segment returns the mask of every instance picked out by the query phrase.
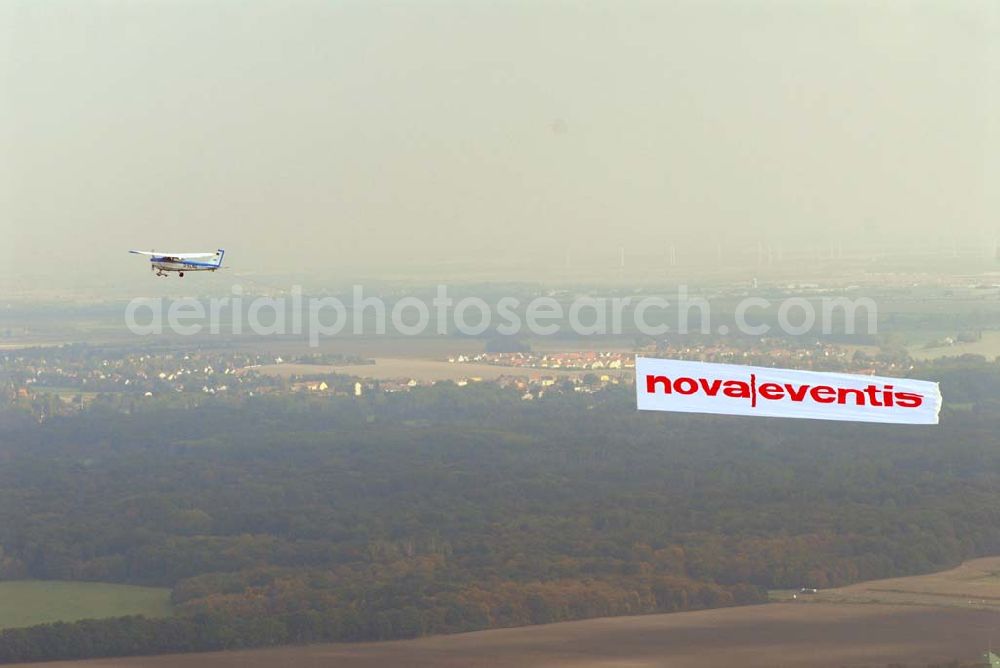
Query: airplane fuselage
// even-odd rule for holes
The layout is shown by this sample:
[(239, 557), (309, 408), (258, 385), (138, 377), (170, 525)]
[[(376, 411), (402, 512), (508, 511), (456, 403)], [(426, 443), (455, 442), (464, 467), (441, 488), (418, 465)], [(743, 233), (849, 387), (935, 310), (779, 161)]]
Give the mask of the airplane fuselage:
[(174, 261), (167, 261), (151, 259), (152, 268), (159, 273), (172, 272), (205, 271), (215, 271), (221, 267), (214, 264)]

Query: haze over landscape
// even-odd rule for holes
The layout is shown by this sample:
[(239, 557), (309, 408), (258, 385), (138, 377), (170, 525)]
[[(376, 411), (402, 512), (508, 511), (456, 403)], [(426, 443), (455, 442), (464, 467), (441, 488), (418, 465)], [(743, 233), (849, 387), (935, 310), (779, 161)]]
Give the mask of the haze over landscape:
[(758, 243), (783, 251), (837, 248), (842, 255), (892, 247), (931, 252), (947, 249), (993, 259), (1000, 221), (998, 157), (998, 8), (995, 2), (786, 2), (478, 3), (254, 2), (84, 3), (13, 0), (0, 6), (1, 72), (5, 101), (0, 107), (3, 258), (0, 269), (7, 284), (53, 287), (119, 282), (136, 269), (123, 251), (132, 248), (228, 250), (244, 271), (357, 276), (426, 276), (427, 265), (533, 277), (574, 262), (586, 270), (619, 264), (619, 249), (661, 262), (673, 244), (689, 266), (704, 258), (755, 261)]

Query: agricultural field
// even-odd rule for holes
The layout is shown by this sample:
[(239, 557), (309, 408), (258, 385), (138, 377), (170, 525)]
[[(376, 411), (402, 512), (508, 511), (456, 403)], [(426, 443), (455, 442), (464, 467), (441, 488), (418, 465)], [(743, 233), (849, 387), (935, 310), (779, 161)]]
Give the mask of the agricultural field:
[(44, 664), (52, 668), (268, 668), (272, 666), (300, 666), (308, 668), (618, 668), (716, 668), (735, 665), (744, 668), (883, 668), (889, 664), (917, 666), (954, 661), (975, 662), (997, 628), (997, 614), (991, 611), (880, 605), (774, 603), (756, 606), (631, 617), (606, 618), (391, 642), (328, 644), (247, 651), (79, 661)]
[(930, 347), (924, 345), (912, 346), (907, 350), (913, 358), (920, 360), (924, 360), (968, 354), (982, 355), (991, 360), (1000, 356), (1000, 331), (983, 331), (981, 340), (965, 343), (960, 342), (952, 345), (945, 345)]
[(140, 614), (151, 617), (167, 616), (171, 614), (170, 589), (87, 582), (42, 581), (9, 581), (0, 583), (0, 629), (22, 627), (45, 623)]
[(868, 603), (994, 610), (1000, 613), (1000, 556), (969, 561), (952, 570), (927, 575), (870, 581), (842, 587), (807, 593), (787, 591), (771, 593), (774, 600), (823, 603)]
[(334, 365), (286, 364), (265, 365), (256, 369), (259, 373), (287, 377), (295, 375), (338, 374), (347, 374), (373, 380), (385, 380), (403, 378), (412, 378), (424, 382), (431, 382), (469, 378), (478, 378), (484, 380), (494, 380), (502, 376), (516, 376), (536, 378), (548, 375), (573, 376), (581, 376), (589, 372), (561, 369), (557, 370), (540, 368), (522, 368), (476, 363), (452, 363), (442, 360), (434, 360), (411, 358), (389, 358), (375, 357), (375, 364), (346, 366)]
[(612, 668), (712, 668), (735, 665), (747, 668), (844, 668), (883, 667), (891, 664), (917, 666), (955, 661), (968, 665), (977, 660), (988, 646), (1000, 640), (1000, 557), (972, 560), (955, 569), (928, 575), (873, 581), (807, 595), (786, 593), (782, 602), (743, 607), (627, 617), (606, 618), (388, 642), (326, 644), (245, 651), (96, 660), (45, 664), (68, 668), (226, 668), (291, 665), (313, 668), (392, 668), (403, 665), (413, 668)]

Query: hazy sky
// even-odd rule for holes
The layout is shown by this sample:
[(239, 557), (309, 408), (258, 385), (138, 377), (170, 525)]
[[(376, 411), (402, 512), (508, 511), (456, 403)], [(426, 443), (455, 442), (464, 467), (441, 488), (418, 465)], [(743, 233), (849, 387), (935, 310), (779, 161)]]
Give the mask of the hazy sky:
[(295, 2), (8, 0), (0, 4), (0, 226), (4, 267), (67, 282), (75, 271), (121, 276), (137, 270), (131, 247), (173, 250), (229, 249), (232, 262), (269, 271), (344, 265), (372, 271), (384, 266), (424, 268), (449, 257), (500, 262), (549, 248), (560, 263), (567, 245), (579, 253), (662, 244), (672, 238), (781, 238), (788, 244), (840, 235), (995, 236), (1000, 224), (997, 190), (998, 22), (995, 2), (626, 2)]

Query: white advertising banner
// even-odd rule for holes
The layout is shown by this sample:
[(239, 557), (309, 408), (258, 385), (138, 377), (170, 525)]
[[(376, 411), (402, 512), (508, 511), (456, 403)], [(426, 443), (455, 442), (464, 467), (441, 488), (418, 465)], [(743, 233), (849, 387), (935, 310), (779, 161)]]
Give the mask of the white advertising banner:
[(636, 357), (636, 389), (638, 409), (663, 411), (910, 424), (937, 424), (942, 400), (938, 383), (911, 379), (809, 371)]

